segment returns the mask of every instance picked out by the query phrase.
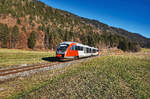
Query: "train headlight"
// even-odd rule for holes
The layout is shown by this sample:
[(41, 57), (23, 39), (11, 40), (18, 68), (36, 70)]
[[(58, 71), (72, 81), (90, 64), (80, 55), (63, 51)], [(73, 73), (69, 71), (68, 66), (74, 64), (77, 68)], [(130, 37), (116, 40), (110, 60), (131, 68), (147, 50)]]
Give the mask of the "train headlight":
[(62, 55), (61, 54), (57, 54), (56, 57), (62, 57)]

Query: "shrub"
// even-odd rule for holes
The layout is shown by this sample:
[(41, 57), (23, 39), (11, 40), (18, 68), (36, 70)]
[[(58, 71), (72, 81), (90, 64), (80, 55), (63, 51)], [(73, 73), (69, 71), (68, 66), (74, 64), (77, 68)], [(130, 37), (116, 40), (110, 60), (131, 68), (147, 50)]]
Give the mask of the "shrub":
[(130, 42), (128, 44), (129, 50), (133, 52), (137, 52), (141, 50), (140, 45), (136, 43)]
[(124, 51), (128, 51), (128, 43), (125, 41), (120, 41), (118, 47), (120, 49)]

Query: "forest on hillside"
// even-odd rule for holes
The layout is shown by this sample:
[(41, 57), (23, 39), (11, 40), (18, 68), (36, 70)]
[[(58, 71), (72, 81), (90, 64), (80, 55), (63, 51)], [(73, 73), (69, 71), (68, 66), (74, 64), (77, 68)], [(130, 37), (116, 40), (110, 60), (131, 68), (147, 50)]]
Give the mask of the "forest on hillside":
[[(3, 48), (21, 48), (42, 49), (56, 49), (58, 44), (63, 41), (74, 41), (82, 43), (87, 45), (96, 47), (100, 48), (105, 47), (118, 47), (118, 48), (123, 50), (124, 51), (131, 51), (135, 52), (140, 50), (140, 47), (142, 43), (145, 47), (144, 43), (145, 38), (140, 42), (144, 42), (139, 44), (139, 41), (133, 40), (129, 37), (122, 35), (123, 31), (119, 34), (119, 28), (117, 33), (117, 28), (109, 27), (108, 25), (95, 21), (79, 17), (75, 15), (68, 12), (57, 9), (50, 7), (39, 1), (35, 0), (1, 0), (0, 3), (0, 47)], [(15, 22), (10, 22), (12, 20)]]

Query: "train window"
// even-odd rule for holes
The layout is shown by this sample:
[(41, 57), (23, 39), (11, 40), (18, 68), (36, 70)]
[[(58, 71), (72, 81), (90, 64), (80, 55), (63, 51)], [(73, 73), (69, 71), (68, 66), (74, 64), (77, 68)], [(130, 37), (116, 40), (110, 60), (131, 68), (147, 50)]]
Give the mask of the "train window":
[(57, 49), (57, 51), (60, 51), (65, 52), (69, 45), (67, 44), (63, 44), (59, 45), (59, 47)]
[(80, 46), (76, 46), (76, 50), (80, 50)]
[(75, 50), (79, 50), (79, 47), (78, 49), (79, 46), (75, 46)]
[(79, 46), (79, 50), (81, 51), (81, 46)]
[(71, 47), (70, 50), (73, 50), (73, 47)]
[(96, 49), (94, 49), (94, 53), (96, 53)]
[(83, 47), (80, 47), (81, 51), (83, 51)]
[(78, 46), (78, 50), (81, 50), (81, 48), (82, 47)]
[(76, 45), (73, 45), (73, 50), (76, 50)]
[(79, 46), (76, 46), (75, 49), (81, 51), (83, 51), (83, 47)]
[(76, 46), (75, 45), (71, 45), (73, 46), (69, 49), (72, 50), (76, 50)]
[(87, 48), (87, 53), (90, 53), (90, 48)]
[(85, 48), (85, 53), (88, 53), (88, 48)]
[(93, 53), (96, 53), (96, 49), (93, 49)]

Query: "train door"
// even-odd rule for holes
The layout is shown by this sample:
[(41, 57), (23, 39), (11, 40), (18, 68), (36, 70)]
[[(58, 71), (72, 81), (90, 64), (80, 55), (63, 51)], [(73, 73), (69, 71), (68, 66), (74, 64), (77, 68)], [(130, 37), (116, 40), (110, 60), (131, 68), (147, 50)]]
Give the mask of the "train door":
[(76, 46), (76, 50), (78, 50), (79, 55), (80, 59), (82, 57), (84, 57), (84, 51), (82, 46)]
[(66, 53), (66, 57), (72, 57), (79, 56), (78, 51), (75, 49), (76, 45), (77, 44), (73, 43), (68, 47), (68, 49)]

